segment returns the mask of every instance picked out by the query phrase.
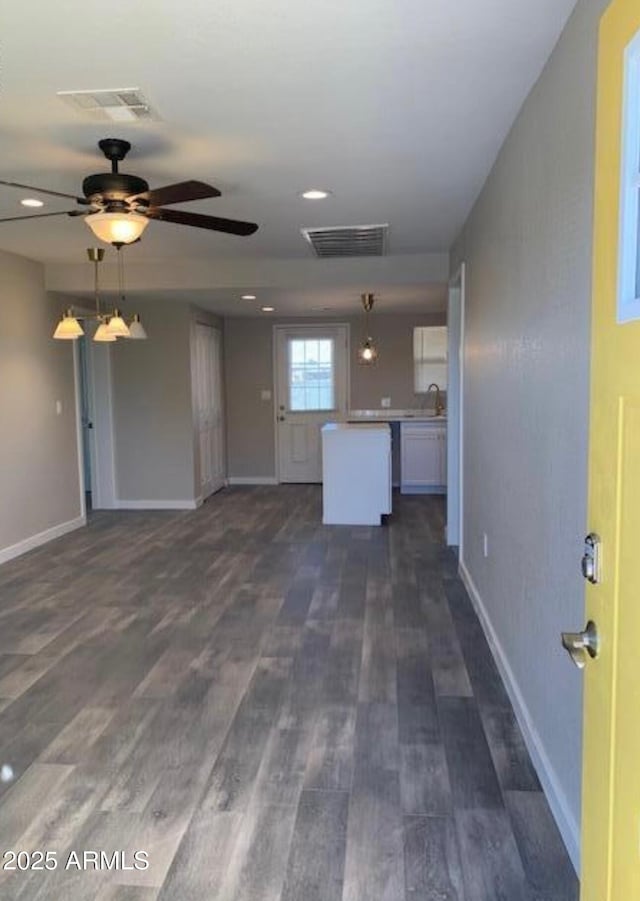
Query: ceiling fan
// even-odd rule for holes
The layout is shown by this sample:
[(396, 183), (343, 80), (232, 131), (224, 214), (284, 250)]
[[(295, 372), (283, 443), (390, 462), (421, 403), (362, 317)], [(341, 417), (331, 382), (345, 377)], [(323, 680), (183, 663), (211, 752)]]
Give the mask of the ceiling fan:
[(119, 172), (118, 166), (132, 147), (129, 141), (108, 137), (98, 142), (98, 146), (111, 164), (111, 171), (90, 175), (84, 179), (82, 185), (83, 197), (0, 179), (0, 185), (24, 189), (47, 195), (74, 200), (82, 209), (0, 218), (0, 222), (16, 221), (62, 215), (73, 217), (83, 217), (96, 236), (107, 243), (125, 244), (137, 241), (151, 219), (242, 236), (252, 235), (258, 228), (258, 224), (183, 211), (166, 209), (166, 205), (220, 196), (220, 191), (204, 182), (190, 180), (150, 190), (147, 182), (140, 177)]

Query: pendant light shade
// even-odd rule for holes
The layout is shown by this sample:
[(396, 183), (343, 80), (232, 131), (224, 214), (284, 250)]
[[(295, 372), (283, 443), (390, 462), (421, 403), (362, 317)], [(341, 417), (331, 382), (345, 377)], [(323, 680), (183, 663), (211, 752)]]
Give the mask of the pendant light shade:
[(149, 221), (146, 217), (136, 213), (119, 213), (100, 212), (88, 215), (85, 220), (97, 238), (106, 243), (112, 243), (128, 244), (138, 240), (147, 226)]
[(126, 323), (122, 317), (120, 310), (115, 308), (107, 327), (108, 333), (116, 338), (120, 337), (129, 338), (130, 336), (130, 330)]
[(129, 337), (134, 340), (143, 340), (147, 339), (147, 334), (141, 322), (140, 315), (136, 313), (133, 317), (132, 321), (129, 325)]
[(85, 333), (76, 318), (74, 317), (71, 309), (67, 309), (63, 314), (55, 330), (53, 337), (58, 340), (75, 340)]
[(107, 321), (102, 320), (98, 326), (94, 335), (93, 340), (97, 342), (115, 342), (117, 337), (109, 332)]

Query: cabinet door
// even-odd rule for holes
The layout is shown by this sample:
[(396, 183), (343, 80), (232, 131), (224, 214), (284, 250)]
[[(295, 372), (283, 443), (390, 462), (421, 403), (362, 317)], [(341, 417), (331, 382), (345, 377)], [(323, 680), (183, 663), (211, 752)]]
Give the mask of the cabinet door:
[(402, 467), (401, 480), (403, 484), (422, 486), (438, 486), (442, 484), (442, 443), (440, 430), (426, 428), (422, 430), (402, 430)]

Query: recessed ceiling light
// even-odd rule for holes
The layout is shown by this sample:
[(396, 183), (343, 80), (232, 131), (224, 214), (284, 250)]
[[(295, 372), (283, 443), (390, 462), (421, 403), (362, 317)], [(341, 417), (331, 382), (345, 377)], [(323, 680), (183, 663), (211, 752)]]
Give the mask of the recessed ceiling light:
[(45, 204), (41, 200), (33, 198), (25, 198), (20, 201), (22, 205), (26, 207), (37, 208), (41, 207)]
[(313, 200), (318, 200), (325, 199), (330, 196), (331, 192), (326, 190), (318, 189), (311, 189), (304, 191), (301, 195), (304, 199)]
[(241, 296), (242, 301), (243, 300), (256, 300), (256, 295), (250, 294), (246, 294)]
[(262, 312), (274, 312), (274, 310), (275, 308), (271, 306), (264, 306), (261, 308)]

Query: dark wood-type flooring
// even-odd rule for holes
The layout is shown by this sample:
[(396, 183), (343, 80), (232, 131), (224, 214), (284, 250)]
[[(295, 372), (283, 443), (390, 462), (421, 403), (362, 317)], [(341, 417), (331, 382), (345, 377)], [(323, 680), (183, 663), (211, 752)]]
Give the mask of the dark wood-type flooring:
[[(94, 513), (88, 527), (0, 567), (0, 766), (0, 850), (55, 851), (58, 869), (0, 872), (1, 901), (85, 901), (441, 901), (576, 901), (577, 884), (477, 618), (456, 572), (455, 558), (443, 545), (443, 507), (441, 498), (397, 497), (389, 525), (379, 528), (322, 527), (319, 489), (315, 485), (226, 489), (195, 512)], [(64, 869), (71, 850), (126, 851), (128, 866), (135, 850), (148, 851), (149, 869), (92, 872)]]

